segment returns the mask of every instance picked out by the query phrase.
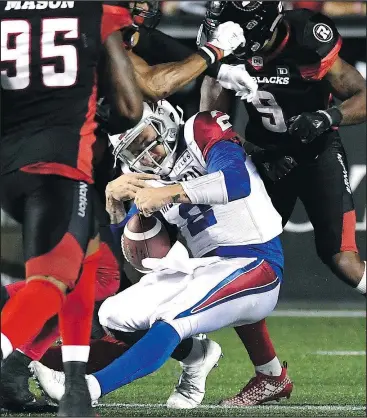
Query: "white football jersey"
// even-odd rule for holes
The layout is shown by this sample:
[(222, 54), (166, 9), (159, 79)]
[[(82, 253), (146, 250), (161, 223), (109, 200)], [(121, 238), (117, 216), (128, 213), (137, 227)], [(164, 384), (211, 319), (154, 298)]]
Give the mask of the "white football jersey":
[[(168, 223), (178, 227), (186, 241), (188, 247), (194, 257), (200, 257), (220, 247), (231, 247), (240, 257), (242, 249), (252, 245), (266, 243), (282, 233), (282, 219), (274, 207), (262, 181), (251, 159), (247, 157), (245, 164), (250, 178), (251, 192), (249, 196), (221, 205), (169, 204), (160, 211)], [(223, 113), (214, 111), (215, 112), (201, 112), (189, 119), (184, 126), (184, 134), (179, 147), (179, 154), (170, 177), (173, 182), (185, 181), (208, 174), (207, 167), (204, 156), (215, 143), (227, 139), (237, 139), (236, 135), (228, 121), (229, 117)], [(165, 184), (153, 181), (152, 185), (160, 186)]]

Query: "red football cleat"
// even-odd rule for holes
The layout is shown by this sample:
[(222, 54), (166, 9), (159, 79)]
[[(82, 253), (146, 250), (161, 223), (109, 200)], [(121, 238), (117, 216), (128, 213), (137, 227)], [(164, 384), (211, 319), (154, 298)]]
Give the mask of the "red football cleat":
[(256, 376), (252, 378), (239, 394), (233, 397), (220, 402), (220, 406), (231, 407), (254, 406), (275, 400), (279, 402), (281, 398), (285, 398), (289, 399), (293, 389), (293, 384), (287, 373), (287, 364), (283, 363), (282, 372), (280, 376), (268, 376), (261, 373), (257, 372)]

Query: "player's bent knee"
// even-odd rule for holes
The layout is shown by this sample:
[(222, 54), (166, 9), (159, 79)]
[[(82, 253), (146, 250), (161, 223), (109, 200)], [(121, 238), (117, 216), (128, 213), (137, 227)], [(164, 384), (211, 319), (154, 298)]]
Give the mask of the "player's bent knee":
[(132, 332), (141, 328), (139, 326), (141, 314), (138, 309), (135, 309), (133, 304), (126, 300), (125, 301), (120, 298), (121, 294), (114, 296), (106, 299), (102, 304), (98, 312), (99, 321), (102, 326), (126, 332)]
[(339, 276), (343, 278), (344, 277), (351, 280), (360, 280), (363, 275), (364, 271), (364, 264), (361, 260), (359, 254), (354, 252), (349, 251), (347, 252), (341, 252), (331, 257), (326, 264)]
[(85, 258), (86, 258), (95, 254), (99, 250), (100, 244), (100, 238), (99, 233), (97, 236), (89, 241), (88, 246), (86, 252)]
[(63, 281), (54, 277), (48, 276), (44, 276), (38, 275), (40, 276), (32, 276), (27, 278), (26, 281), (29, 282), (35, 280), (43, 280), (51, 283), (57, 287), (63, 294), (66, 294), (68, 287)]

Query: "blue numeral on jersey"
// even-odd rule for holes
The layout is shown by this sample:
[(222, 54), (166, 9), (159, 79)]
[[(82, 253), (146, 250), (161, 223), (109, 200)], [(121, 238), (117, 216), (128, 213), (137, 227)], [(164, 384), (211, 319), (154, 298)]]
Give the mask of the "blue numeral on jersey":
[(179, 215), (184, 219), (188, 221), (187, 226), (189, 232), (192, 237), (194, 237), (208, 228), (218, 223), (216, 219), (212, 208), (208, 205), (200, 205), (194, 206), (190, 204), (180, 204), (179, 209)]

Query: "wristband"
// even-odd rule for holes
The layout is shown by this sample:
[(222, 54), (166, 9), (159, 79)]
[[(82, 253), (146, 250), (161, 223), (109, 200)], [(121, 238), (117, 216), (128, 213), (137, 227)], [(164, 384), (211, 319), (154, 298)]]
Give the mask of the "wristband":
[(213, 64), (212, 64), (205, 70), (204, 74), (211, 77), (215, 79), (217, 79), (220, 69), (222, 65), (222, 62), (218, 61)]
[(333, 107), (325, 111), (331, 117), (332, 123), (332, 127), (339, 127), (343, 119), (343, 115), (339, 108), (336, 106)]
[(208, 43), (200, 48), (199, 49), (197, 53), (206, 61), (208, 66), (209, 66), (222, 58), (223, 58), (223, 51), (219, 49)]

